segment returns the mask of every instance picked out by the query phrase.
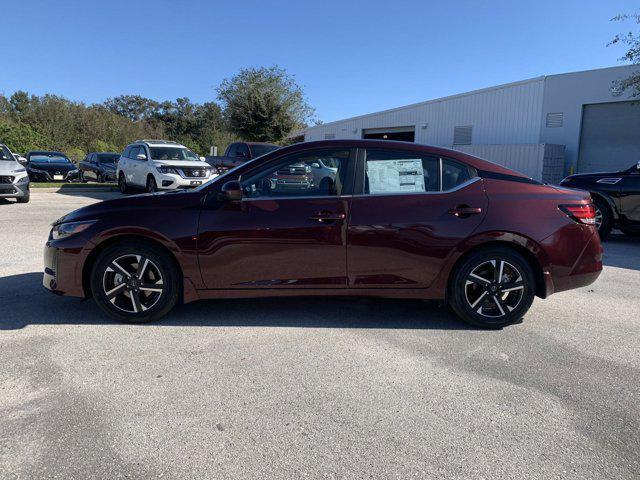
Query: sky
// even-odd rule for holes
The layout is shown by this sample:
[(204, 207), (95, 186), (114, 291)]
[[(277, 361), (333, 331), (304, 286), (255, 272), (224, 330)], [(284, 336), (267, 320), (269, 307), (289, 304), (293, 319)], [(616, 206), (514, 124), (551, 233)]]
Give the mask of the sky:
[(243, 68), (278, 65), (292, 74), (304, 90), (309, 103), (316, 109), (316, 117), (325, 122), (542, 75), (620, 65), (623, 47), (605, 47), (614, 34), (640, 28), (630, 23), (610, 22), (617, 13), (640, 12), (640, 2), (619, 0), (547, 1), (460, 1), (303, 0), (283, 1), (105, 0), (64, 1), (2, 0), (3, 19), (0, 37), (0, 93), (8, 95), (19, 89), (36, 94), (52, 93), (92, 104), (120, 94), (138, 94), (161, 101), (185, 96), (198, 103), (215, 100), (217, 85)]

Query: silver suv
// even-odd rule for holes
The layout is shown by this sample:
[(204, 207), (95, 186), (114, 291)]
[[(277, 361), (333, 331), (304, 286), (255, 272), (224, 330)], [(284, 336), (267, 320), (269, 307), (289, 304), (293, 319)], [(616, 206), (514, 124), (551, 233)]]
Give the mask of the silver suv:
[(0, 143), (0, 198), (16, 198), (18, 203), (25, 203), (29, 202), (30, 195), (28, 174), (26, 170), (16, 159), (8, 147)]

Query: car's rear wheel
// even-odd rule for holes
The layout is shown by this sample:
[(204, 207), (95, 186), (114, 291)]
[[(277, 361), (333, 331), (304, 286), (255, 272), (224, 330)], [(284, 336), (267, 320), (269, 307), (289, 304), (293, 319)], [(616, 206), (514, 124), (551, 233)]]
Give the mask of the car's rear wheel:
[(103, 175), (100, 173), (98, 173), (96, 179), (97, 183), (103, 183), (104, 181)]
[(174, 307), (179, 297), (179, 271), (174, 261), (169, 255), (158, 248), (143, 242), (128, 241), (110, 246), (99, 255), (92, 269), (91, 276), (91, 289), (98, 306), (109, 315), (119, 321), (130, 323), (142, 323), (154, 321), (162, 317)]
[(147, 178), (146, 189), (146, 191), (150, 193), (156, 192), (158, 190), (155, 178), (151, 175)]
[(605, 201), (598, 197), (594, 197), (595, 215), (595, 223), (601, 240), (604, 240), (610, 233), (613, 227), (613, 215), (610, 207)]
[(82, 183), (86, 183), (87, 181), (84, 175), (83, 171), (79, 171), (78, 178), (79, 182)]
[(119, 174), (118, 181), (118, 187), (121, 193), (125, 194), (129, 192), (129, 188), (126, 182), (126, 180), (125, 176), (122, 172)]
[(526, 259), (516, 251), (506, 247), (490, 247), (473, 253), (462, 260), (453, 273), (449, 287), (449, 303), (456, 314), (470, 324), (484, 328), (501, 328), (522, 318), (532, 304), (535, 294), (535, 279), (533, 271)]

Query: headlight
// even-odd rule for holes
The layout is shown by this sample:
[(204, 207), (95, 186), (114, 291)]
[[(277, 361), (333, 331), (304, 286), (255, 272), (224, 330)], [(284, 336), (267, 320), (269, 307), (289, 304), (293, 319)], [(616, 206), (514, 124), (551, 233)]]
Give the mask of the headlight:
[(37, 169), (33, 167), (29, 167), (29, 171), (35, 173), (45, 173), (44, 171)]
[(56, 224), (53, 226), (52, 233), (52, 238), (55, 239), (65, 238), (79, 233), (85, 230), (97, 221), (95, 220), (89, 220), (91, 221), (72, 222)]
[(311, 167), (308, 165), (305, 166), (305, 172), (308, 173), (306, 174), (311, 173)]
[(156, 168), (159, 173), (166, 174), (175, 174), (177, 175), (178, 173), (176, 169), (172, 167), (162, 166)]
[(17, 179), (16, 182), (18, 184), (28, 183), (29, 181), (29, 177), (26, 175), (22, 177)]
[(75, 168), (77, 169), (70, 170), (69, 173), (75, 173), (79, 172), (79, 169)]

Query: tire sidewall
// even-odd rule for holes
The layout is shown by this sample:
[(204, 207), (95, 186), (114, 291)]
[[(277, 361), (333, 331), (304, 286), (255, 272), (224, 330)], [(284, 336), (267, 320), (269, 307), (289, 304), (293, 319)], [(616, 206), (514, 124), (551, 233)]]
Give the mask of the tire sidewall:
[[(470, 324), (484, 328), (497, 329), (511, 324), (521, 319), (529, 309), (535, 296), (535, 278), (532, 268), (524, 257), (518, 253), (506, 247), (491, 247), (473, 253), (463, 260), (453, 273), (449, 288), (449, 303), (457, 315)], [(470, 272), (482, 263), (493, 259), (503, 260), (513, 265), (521, 272), (525, 287), (521, 301), (515, 309), (505, 316), (495, 319), (482, 316), (472, 309), (467, 301), (465, 293), (465, 282)]]
[(126, 179), (123, 173), (120, 173), (120, 175), (118, 178), (118, 185), (121, 193), (126, 194), (128, 189), (126, 183)]
[[(178, 301), (180, 292), (178, 268), (172, 258), (160, 249), (144, 242), (131, 241), (113, 245), (104, 250), (99, 256), (93, 266), (90, 274), (91, 290), (94, 298), (99, 307), (114, 319), (127, 323), (146, 323), (154, 321), (167, 314), (175, 305)], [(126, 254), (138, 254), (148, 258), (156, 264), (161, 272), (165, 289), (163, 294), (156, 304), (146, 311), (137, 313), (127, 313), (114, 306), (106, 296), (102, 284), (104, 272), (112, 260)]]
[(601, 240), (604, 240), (608, 236), (611, 231), (613, 227), (613, 215), (610, 207), (607, 202), (598, 197), (593, 198), (594, 203), (597, 208), (601, 213), (602, 217), (602, 222), (598, 232)]
[(157, 183), (153, 175), (150, 175), (147, 180), (147, 192), (149, 193), (153, 193), (157, 191)]

